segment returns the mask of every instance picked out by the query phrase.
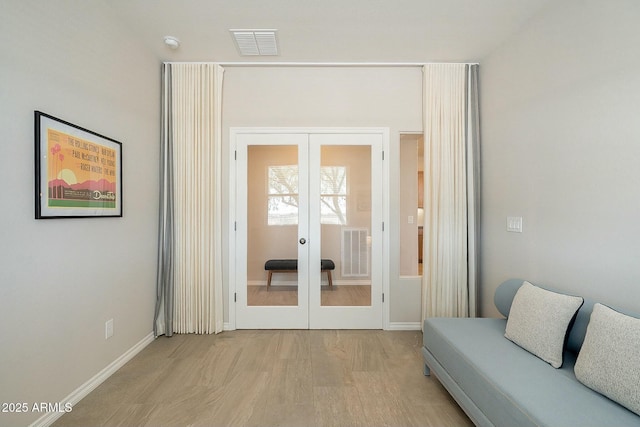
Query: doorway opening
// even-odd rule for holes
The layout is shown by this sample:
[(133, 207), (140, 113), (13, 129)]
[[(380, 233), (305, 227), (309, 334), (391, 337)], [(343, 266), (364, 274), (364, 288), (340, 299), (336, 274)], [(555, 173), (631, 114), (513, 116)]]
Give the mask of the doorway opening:
[(400, 239), (402, 243), (400, 247), (400, 276), (421, 276), (423, 272), (423, 241), (424, 203), (423, 199), (424, 191), (424, 142), (422, 133), (400, 133), (400, 140), (400, 228)]

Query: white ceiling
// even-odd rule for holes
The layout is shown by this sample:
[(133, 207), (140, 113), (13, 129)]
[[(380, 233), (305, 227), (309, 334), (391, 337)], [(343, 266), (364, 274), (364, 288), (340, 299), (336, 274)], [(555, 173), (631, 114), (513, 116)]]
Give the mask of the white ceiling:
[[(336, 62), (344, 63), (365, 62), (387, 63), (410, 62), (477, 62), (518, 31), (551, 0), (180, 0), (107, 0), (108, 4), (133, 32), (139, 34), (144, 43), (163, 61), (268, 62)], [(229, 29), (277, 29), (281, 55), (264, 57), (240, 56), (237, 52)], [(174, 52), (163, 44), (164, 35), (176, 36), (181, 42), (181, 47)]]

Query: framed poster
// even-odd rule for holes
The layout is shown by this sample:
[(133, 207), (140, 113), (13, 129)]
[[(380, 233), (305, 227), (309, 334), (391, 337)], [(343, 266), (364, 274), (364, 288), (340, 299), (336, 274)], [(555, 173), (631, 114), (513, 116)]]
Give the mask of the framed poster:
[(122, 143), (41, 112), (35, 111), (35, 219), (59, 218), (122, 217)]

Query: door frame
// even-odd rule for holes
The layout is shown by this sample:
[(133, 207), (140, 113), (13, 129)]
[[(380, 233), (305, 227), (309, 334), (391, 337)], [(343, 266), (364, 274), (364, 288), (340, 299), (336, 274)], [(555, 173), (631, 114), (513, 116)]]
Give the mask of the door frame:
[(228, 330), (236, 330), (236, 297), (237, 289), (236, 266), (236, 219), (237, 215), (235, 202), (237, 195), (237, 186), (236, 137), (241, 134), (284, 134), (293, 133), (298, 134), (302, 133), (311, 134), (376, 134), (382, 136), (382, 151), (379, 155), (383, 157), (382, 168), (383, 173), (382, 188), (382, 223), (378, 226), (383, 227), (382, 260), (383, 265), (382, 280), (382, 328), (386, 330), (390, 329), (389, 315), (390, 287), (390, 240), (389, 236), (390, 222), (389, 190), (390, 186), (389, 157), (389, 128), (383, 127), (230, 127), (229, 138), (229, 204), (228, 208), (229, 216), (228, 227), (229, 231), (228, 248), (228, 275), (229, 279), (228, 306)]

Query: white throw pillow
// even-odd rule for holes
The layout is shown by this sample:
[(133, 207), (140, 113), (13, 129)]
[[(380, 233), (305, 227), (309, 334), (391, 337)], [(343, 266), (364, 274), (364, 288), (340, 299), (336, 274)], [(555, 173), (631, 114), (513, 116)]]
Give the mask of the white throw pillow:
[(587, 329), (585, 339), (578, 356), (574, 369), (576, 378), (586, 386), (604, 395), (640, 415), (640, 319), (619, 313), (597, 302), (594, 306)]
[(567, 330), (577, 311), (582, 305), (584, 301), (582, 297), (565, 295), (543, 289), (525, 281), (518, 290), (513, 300), (507, 321), (505, 337), (548, 363), (555, 368), (561, 367), (563, 362), (563, 353), (567, 334)]

